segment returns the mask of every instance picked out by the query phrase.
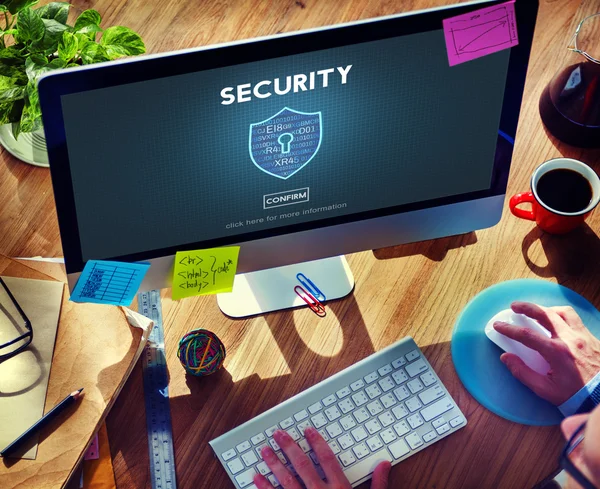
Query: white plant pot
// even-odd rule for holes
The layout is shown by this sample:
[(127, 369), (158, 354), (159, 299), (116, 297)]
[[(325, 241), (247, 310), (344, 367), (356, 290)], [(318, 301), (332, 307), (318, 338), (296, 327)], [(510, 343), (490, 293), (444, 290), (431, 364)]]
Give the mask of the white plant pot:
[(45, 167), (49, 167), (49, 164), (45, 137), (43, 129), (32, 133), (21, 133), (17, 139), (14, 138), (11, 124), (0, 125), (0, 144), (15, 157), (25, 162), (36, 166)]

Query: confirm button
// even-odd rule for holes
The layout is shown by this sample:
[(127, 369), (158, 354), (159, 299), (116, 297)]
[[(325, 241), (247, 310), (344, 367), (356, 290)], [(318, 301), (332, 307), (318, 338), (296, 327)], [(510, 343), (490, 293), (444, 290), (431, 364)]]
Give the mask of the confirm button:
[(263, 209), (269, 209), (271, 208), (295, 204), (309, 201), (309, 187), (271, 194), (263, 195)]

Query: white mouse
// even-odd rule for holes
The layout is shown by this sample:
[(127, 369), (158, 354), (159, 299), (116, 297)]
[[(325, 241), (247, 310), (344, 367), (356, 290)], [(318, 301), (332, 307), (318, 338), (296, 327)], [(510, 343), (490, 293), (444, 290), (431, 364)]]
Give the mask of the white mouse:
[(545, 375), (550, 370), (550, 366), (546, 360), (536, 351), (496, 331), (493, 327), (494, 322), (499, 321), (513, 325), (535, 330), (551, 338), (551, 333), (536, 321), (522, 314), (515, 313), (510, 309), (506, 309), (501, 311), (491, 318), (485, 327), (485, 333), (490, 340), (506, 352), (515, 354), (522, 359), (525, 364), (538, 373)]

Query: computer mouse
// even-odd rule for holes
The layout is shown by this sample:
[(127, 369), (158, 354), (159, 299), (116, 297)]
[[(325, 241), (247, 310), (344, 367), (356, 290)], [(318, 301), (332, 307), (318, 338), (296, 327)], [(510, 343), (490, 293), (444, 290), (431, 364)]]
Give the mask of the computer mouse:
[(488, 322), (485, 327), (485, 333), (490, 340), (506, 352), (515, 354), (522, 359), (525, 364), (535, 371), (543, 375), (547, 374), (550, 370), (550, 366), (540, 353), (496, 331), (493, 327), (494, 322), (498, 321), (535, 330), (551, 338), (551, 333), (536, 321), (522, 314), (515, 313), (510, 309), (505, 309), (493, 316)]

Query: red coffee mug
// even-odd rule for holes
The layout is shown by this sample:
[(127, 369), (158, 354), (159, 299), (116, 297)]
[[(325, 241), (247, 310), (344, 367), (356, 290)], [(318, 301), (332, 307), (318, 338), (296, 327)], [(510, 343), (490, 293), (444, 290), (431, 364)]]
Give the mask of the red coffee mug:
[[(600, 201), (600, 179), (593, 169), (578, 160), (566, 158), (557, 158), (548, 161), (539, 166), (534, 172), (531, 179), (531, 191), (517, 194), (510, 198), (509, 206), (513, 215), (520, 218), (533, 221), (543, 230), (552, 234), (564, 234), (569, 232), (581, 225)], [(565, 169), (576, 171), (586, 178), (592, 187), (592, 198), (589, 205), (581, 211), (571, 213), (559, 211), (550, 207), (541, 200), (537, 192), (537, 185), (541, 176), (552, 170)], [(523, 203), (531, 203), (531, 210), (522, 209), (517, 206)]]

